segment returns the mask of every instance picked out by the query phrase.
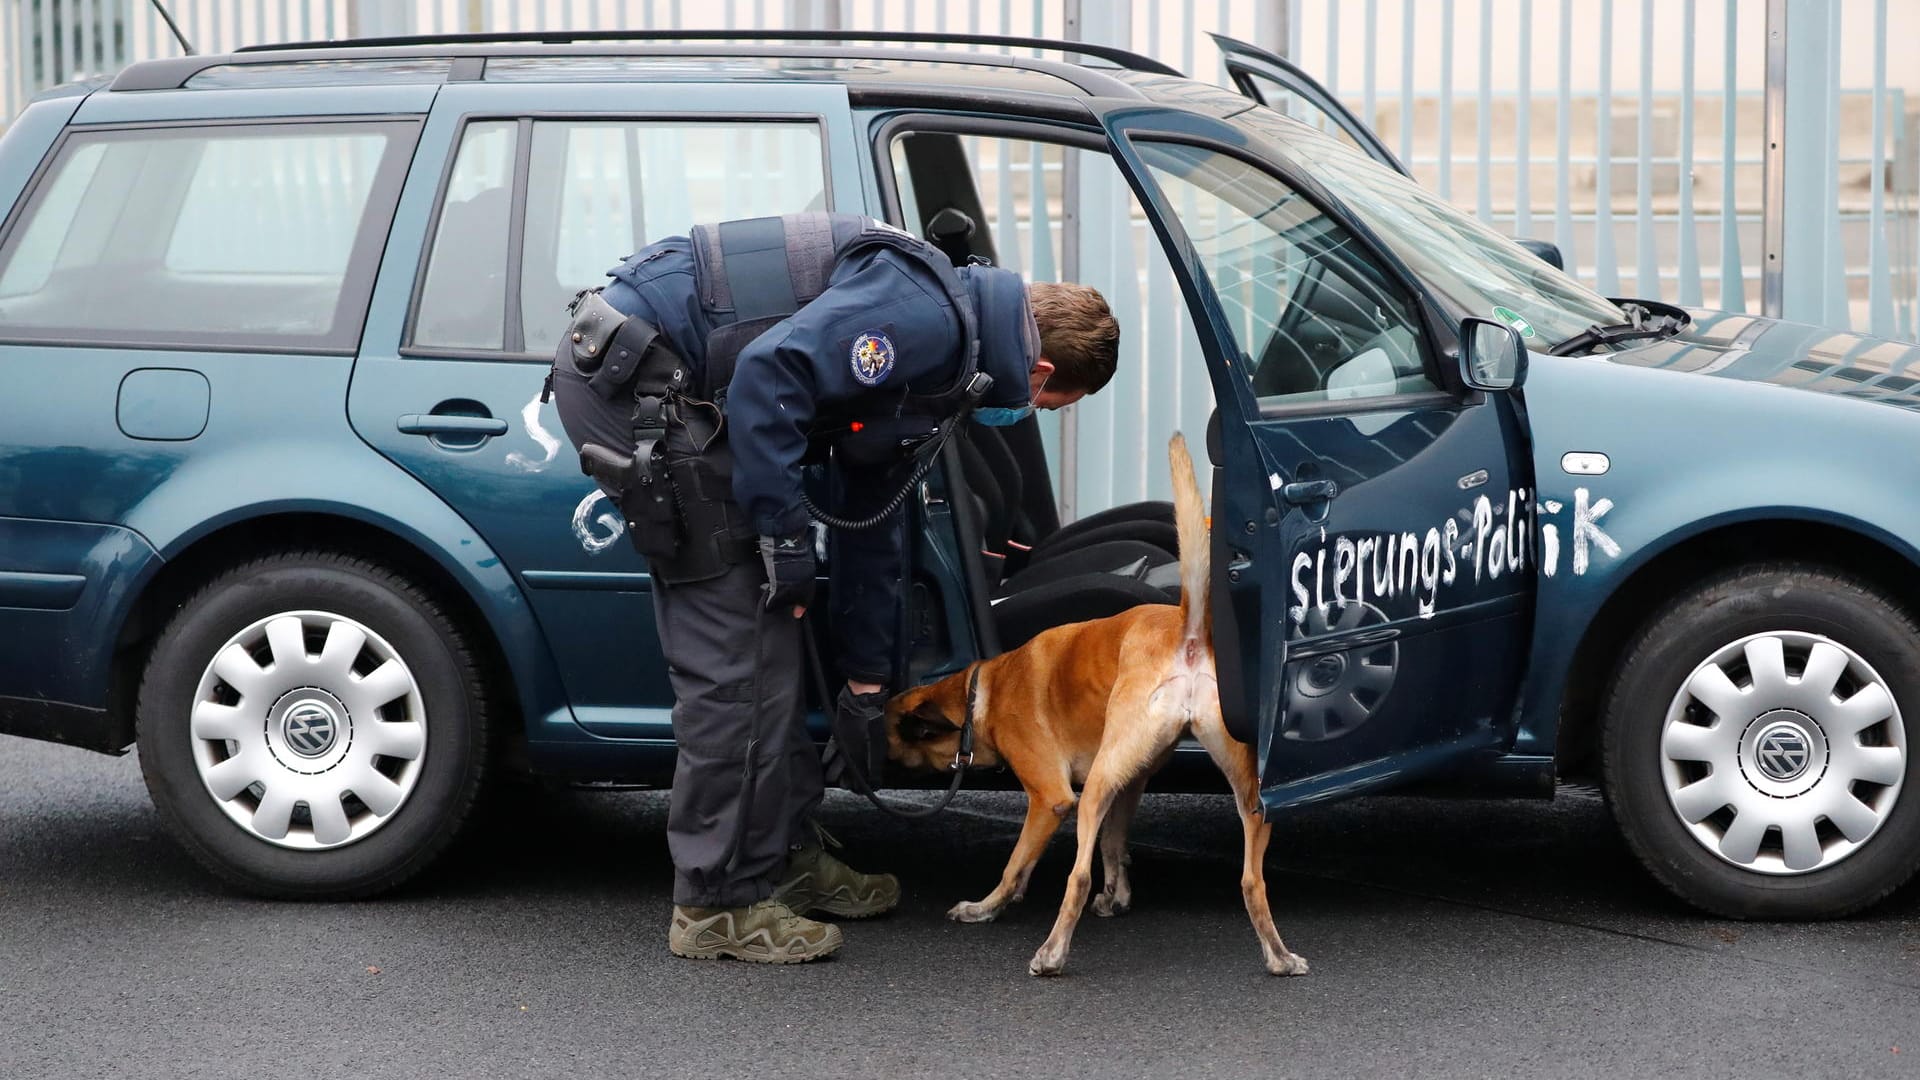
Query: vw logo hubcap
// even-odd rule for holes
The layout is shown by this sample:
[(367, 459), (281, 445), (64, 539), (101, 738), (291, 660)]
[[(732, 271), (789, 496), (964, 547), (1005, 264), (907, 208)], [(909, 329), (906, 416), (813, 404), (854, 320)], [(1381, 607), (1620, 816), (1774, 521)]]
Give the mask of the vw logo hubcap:
[(287, 709), (282, 720), (282, 733), (284, 744), (294, 753), (306, 758), (316, 758), (326, 755), (333, 747), (339, 732), (339, 721), (329, 706), (317, 700), (308, 699), (297, 702)]
[(1761, 713), (1748, 724), (1741, 738), (1738, 758), (1740, 770), (1754, 790), (1769, 798), (1792, 798), (1803, 794), (1820, 781), (1828, 765), (1829, 746), (1826, 734), (1818, 721), (1807, 713), (1795, 708), (1777, 708)]
[(1805, 772), (1811, 761), (1811, 747), (1804, 730), (1792, 721), (1780, 721), (1763, 730), (1757, 741), (1756, 757), (1759, 770), (1773, 781), (1792, 781)]

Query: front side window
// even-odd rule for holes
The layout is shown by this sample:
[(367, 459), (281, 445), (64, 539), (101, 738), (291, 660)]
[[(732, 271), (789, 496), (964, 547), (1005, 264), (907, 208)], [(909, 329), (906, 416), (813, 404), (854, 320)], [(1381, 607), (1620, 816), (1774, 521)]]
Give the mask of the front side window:
[(1257, 396), (1264, 402), (1326, 401), (1439, 390), (1427, 372), (1418, 310), (1401, 285), (1333, 219), (1272, 175), (1230, 155), (1191, 145), (1142, 141), (1136, 147), (1198, 253), (1230, 321)]
[(127, 344), (346, 351), (356, 345), (372, 277), (404, 169), (412, 126), (387, 123), (293, 123), (267, 126), (176, 127), (76, 134), (68, 139), (0, 250), (0, 337), (72, 344)]

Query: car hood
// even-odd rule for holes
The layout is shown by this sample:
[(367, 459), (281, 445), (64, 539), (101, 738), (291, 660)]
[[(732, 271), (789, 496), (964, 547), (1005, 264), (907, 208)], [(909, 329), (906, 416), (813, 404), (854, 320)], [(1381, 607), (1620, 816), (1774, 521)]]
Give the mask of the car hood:
[(1612, 354), (1595, 354), (1594, 359), (1616, 364), (1775, 385), (1875, 402), (1920, 412), (1920, 345), (1798, 323), (1718, 311), (1689, 309), (1693, 322), (1684, 333)]

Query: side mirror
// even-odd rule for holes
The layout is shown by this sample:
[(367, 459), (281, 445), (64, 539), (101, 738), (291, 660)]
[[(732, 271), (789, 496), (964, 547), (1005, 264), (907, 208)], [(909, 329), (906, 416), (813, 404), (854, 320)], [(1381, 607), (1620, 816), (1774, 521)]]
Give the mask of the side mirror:
[(1514, 242), (1548, 264), (1559, 270), (1565, 271), (1564, 257), (1557, 245), (1548, 241), (1516, 238)]
[(1520, 386), (1526, 375), (1528, 353), (1519, 330), (1508, 324), (1477, 317), (1468, 317), (1462, 321), (1460, 333), (1460, 371), (1463, 382), (1469, 387), (1484, 391), (1506, 391)]

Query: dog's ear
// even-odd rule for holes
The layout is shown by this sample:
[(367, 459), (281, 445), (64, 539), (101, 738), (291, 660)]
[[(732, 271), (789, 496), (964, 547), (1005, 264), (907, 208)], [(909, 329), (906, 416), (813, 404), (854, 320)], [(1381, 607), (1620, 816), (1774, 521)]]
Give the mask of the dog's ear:
[(901, 716), (898, 729), (901, 740), (909, 742), (918, 742), (930, 740), (958, 731), (960, 727), (947, 717), (938, 705), (930, 700), (924, 700)]

